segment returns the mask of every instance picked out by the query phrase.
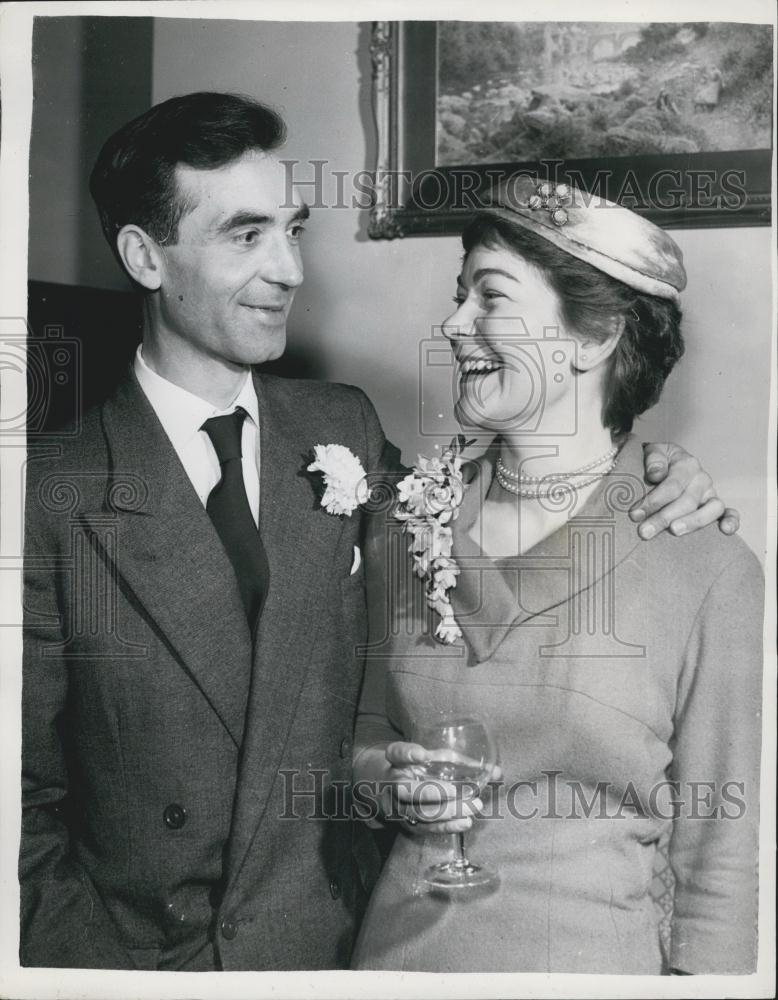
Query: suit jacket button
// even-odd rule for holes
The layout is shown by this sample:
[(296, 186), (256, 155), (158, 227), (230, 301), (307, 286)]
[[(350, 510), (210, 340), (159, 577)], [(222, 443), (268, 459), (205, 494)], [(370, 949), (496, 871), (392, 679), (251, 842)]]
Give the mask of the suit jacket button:
[(164, 810), (163, 815), (164, 823), (169, 829), (176, 830), (181, 829), (184, 825), (186, 821), (186, 812), (185, 808), (178, 804), (173, 803), (167, 806)]
[(332, 898), (335, 900), (339, 899), (341, 895), (341, 888), (339, 883), (336, 879), (332, 879), (329, 884), (329, 887)]
[(352, 750), (352, 744), (350, 739), (346, 738), (341, 740), (339, 750), (341, 758), (345, 759), (351, 756)]
[(234, 921), (225, 918), (221, 923), (221, 932), (223, 937), (227, 940), (232, 940), (236, 937), (237, 931), (237, 926)]

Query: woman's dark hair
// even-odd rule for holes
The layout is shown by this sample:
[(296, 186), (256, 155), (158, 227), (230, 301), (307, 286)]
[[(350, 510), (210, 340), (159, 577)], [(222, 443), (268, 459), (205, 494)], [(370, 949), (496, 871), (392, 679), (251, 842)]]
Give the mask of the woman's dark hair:
[(124, 225), (132, 223), (142, 228), (160, 244), (176, 243), (178, 222), (191, 207), (176, 189), (175, 168), (178, 163), (199, 169), (217, 169), (253, 149), (267, 151), (277, 148), (285, 138), (285, 124), (275, 111), (249, 98), (237, 94), (200, 92), (173, 98), (153, 107), (125, 125), (107, 140), (98, 157), (90, 177), (90, 190), (97, 207), (104, 233), (112, 249), (116, 254), (116, 236)]
[(489, 247), (501, 246), (516, 253), (539, 270), (560, 301), (560, 315), (564, 324), (583, 336), (601, 343), (613, 330), (613, 319), (623, 319), (623, 332), (610, 359), (611, 371), (606, 383), (602, 419), (616, 436), (630, 432), (635, 418), (657, 402), (667, 377), (685, 350), (680, 330), (681, 310), (670, 300), (639, 292), (562, 250), (544, 238), (521, 226), (485, 213), (478, 213), (465, 230), (461, 239), (466, 253), (481, 245)]

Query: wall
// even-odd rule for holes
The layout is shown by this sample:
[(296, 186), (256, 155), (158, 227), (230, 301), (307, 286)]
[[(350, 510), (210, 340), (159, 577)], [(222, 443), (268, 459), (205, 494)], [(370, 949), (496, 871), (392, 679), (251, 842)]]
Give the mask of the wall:
[(125, 122), (146, 110), (151, 102), (151, 74), (152, 19), (137, 17), (36, 17), (33, 34), (33, 79), (34, 97), (30, 160), (30, 211), (29, 276), (35, 280), (107, 288), (129, 288), (106, 246), (88, 188), (88, 176), (104, 139)]
[(77, 285), (79, 276), (78, 255), (79, 201), (82, 181), (79, 175), (79, 121), (81, 109), (82, 62), (81, 57), (82, 27), (79, 17), (36, 20), (33, 38), (33, 75), (34, 97), (30, 160), (30, 212), (28, 269), (31, 278)]
[[(409, 459), (451, 436), (454, 429), (445, 369), (433, 388), (427, 388), (428, 367), (419, 367), (420, 347), (450, 308), (461, 253), (456, 238), (413, 238), (394, 242), (366, 240), (364, 214), (352, 208), (314, 209), (305, 239), (306, 280), (296, 300), (290, 324), (289, 356), (305, 374), (362, 385), (374, 401), (387, 432)], [(771, 365), (769, 351), (772, 304), (770, 273), (771, 232), (766, 228), (675, 232), (690, 271), (685, 299), (687, 358), (672, 376), (660, 404), (637, 427), (640, 437), (678, 440), (700, 457), (728, 503), (741, 508), (743, 537), (762, 555), (764, 551), (766, 420)], [(290, 136), (284, 155), (294, 160), (327, 159), (327, 171), (370, 169), (375, 148), (370, 103), (369, 26), (350, 23), (291, 23), (158, 19), (153, 22), (151, 100), (155, 102), (195, 89), (241, 90), (275, 105), (286, 117)], [(55, 269), (50, 250), (31, 256), (31, 276), (51, 280), (78, 280), (104, 287), (123, 287), (123, 281), (98, 236), (78, 258), (83, 270)], [(59, 209), (53, 236), (65, 248), (73, 247), (73, 225)], [(53, 197), (39, 184), (34, 211), (42, 217)], [(110, 102), (118, 97), (114, 88), (103, 96)], [(301, 165), (298, 177), (312, 176)], [(324, 196), (333, 200), (334, 186)]]

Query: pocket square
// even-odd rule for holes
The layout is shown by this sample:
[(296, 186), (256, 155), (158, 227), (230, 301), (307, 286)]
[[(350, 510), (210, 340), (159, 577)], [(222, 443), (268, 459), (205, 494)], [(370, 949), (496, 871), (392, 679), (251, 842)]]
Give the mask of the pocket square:
[(352, 566), (350, 571), (350, 575), (354, 575), (360, 567), (361, 563), (361, 551), (358, 545), (354, 545), (354, 556)]

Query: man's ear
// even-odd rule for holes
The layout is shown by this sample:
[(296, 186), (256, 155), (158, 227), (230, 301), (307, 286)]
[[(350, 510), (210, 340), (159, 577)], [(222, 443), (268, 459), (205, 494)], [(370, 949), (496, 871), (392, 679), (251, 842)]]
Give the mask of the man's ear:
[(582, 372), (590, 371), (601, 365), (610, 357), (617, 346), (625, 326), (623, 317), (615, 317), (610, 325), (611, 330), (601, 342), (586, 338), (578, 342), (574, 364), (575, 369)]
[(155, 291), (160, 288), (162, 277), (161, 266), (162, 262), (160, 250), (157, 244), (143, 229), (135, 225), (127, 224), (119, 232), (117, 238), (117, 251), (130, 277), (147, 290)]

